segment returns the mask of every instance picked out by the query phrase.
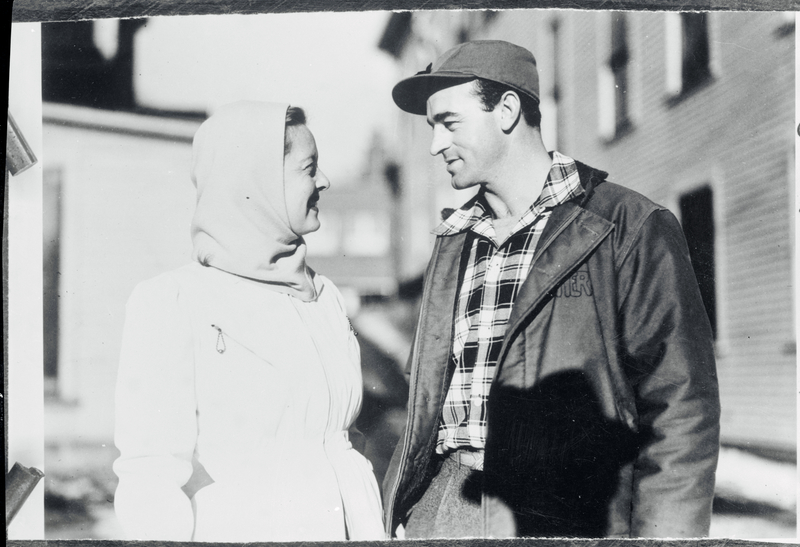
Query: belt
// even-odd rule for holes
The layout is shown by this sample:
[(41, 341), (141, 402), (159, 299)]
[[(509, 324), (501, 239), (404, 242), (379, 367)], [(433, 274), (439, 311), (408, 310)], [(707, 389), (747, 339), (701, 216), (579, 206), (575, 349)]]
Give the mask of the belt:
[(453, 460), (461, 467), (466, 467), (475, 470), (482, 471), (484, 462), (484, 451), (457, 450), (450, 453), (447, 457)]

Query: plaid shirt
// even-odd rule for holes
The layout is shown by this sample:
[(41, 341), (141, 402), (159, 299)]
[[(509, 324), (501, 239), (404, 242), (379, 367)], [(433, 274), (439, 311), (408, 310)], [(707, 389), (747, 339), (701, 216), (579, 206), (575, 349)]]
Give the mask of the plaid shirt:
[(530, 269), (538, 240), (554, 207), (583, 194), (575, 162), (568, 157), (553, 151), (553, 164), (540, 196), (516, 223), (505, 241), (498, 243), (490, 213), (481, 192), (461, 208), (457, 210), (433, 232), (438, 235), (449, 235), (471, 229), (469, 258), (462, 276), (455, 317), (453, 346), (450, 358), (456, 369), (444, 403), (436, 451), (442, 454), (463, 447), (482, 450), (485, 445), (487, 430), (486, 402), (514, 301)]

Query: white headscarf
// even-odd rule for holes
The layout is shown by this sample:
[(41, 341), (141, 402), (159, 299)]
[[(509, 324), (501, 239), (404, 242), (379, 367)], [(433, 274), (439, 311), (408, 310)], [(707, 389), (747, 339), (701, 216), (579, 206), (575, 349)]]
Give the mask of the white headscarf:
[(191, 228), (194, 259), (224, 271), (263, 282), (274, 290), (286, 293), (306, 301), (313, 300), (316, 295), (310, 270), (305, 264), (306, 246), (303, 238), (294, 233), (290, 226), (285, 199), (283, 174), (285, 121), (288, 105), (253, 101), (243, 101), (223, 106), (201, 125), (194, 137), (192, 178), (197, 190), (197, 202)]

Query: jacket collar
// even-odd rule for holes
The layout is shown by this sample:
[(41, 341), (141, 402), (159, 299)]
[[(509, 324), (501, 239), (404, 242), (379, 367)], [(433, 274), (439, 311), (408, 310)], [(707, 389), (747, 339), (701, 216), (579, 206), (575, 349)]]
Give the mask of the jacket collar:
[(554, 209), (539, 240), (531, 271), (521, 287), (510, 318), (506, 338), (507, 339), (523, 319), (544, 300), (546, 295), (566, 277), (572, 274), (577, 267), (614, 230), (614, 223), (584, 208), (585, 204), (590, 200), (597, 186), (606, 180), (607, 173), (590, 167), (580, 162), (576, 162), (584, 189), (584, 195), (563, 204)]
[(608, 174), (607, 172), (593, 168), (579, 161), (575, 160), (581, 183), (584, 189), (583, 199), (581, 201), (581, 206), (584, 206), (592, 196), (598, 185), (606, 181)]
[[(584, 194), (553, 208), (552, 213), (539, 240), (531, 271), (521, 287), (509, 321), (506, 340), (525, 318), (543, 301), (548, 292), (554, 288), (582, 262), (614, 229), (613, 223), (584, 208), (597, 186), (606, 180), (607, 174), (576, 161)], [(444, 278), (436, 278), (437, 290), (449, 302), (455, 298), (458, 290), (457, 259), (466, 241), (466, 233), (462, 231), (448, 236), (439, 236), (437, 249), (434, 253), (434, 264), (442, 259), (456, 264), (456, 269)], [(446, 322), (452, 325), (452, 308), (448, 307), (451, 314)]]
[[(592, 179), (591, 175), (585, 183), (578, 167), (579, 162), (554, 150), (551, 154), (553, 162), (541, 194), (528, 209), (519, 221), (520, 224), (532, 222), (544, 209), (551, 209), (569, 200), (576, 199), (585, 194), (587, 185)], [(459, 209), (443, 211), (443, 221), (431, 232), (438, 236), (446, 236), (473, 229), (482, 230), (475, 226), (492, 220), (485, 198), (483, 188)], [(584, 169), (591, 169), (584, 165)]]

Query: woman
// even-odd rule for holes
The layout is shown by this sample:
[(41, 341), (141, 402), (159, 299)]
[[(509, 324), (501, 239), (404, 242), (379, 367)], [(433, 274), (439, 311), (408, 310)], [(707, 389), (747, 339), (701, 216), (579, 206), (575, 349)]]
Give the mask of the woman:
[(193, 142), (193, 178), (198, 194), (192, 229), (194, 263), (139, 284), (128, 302), (117, 391), (115, 440), (121, 455), (113, 467), (120, 479), (114, 502), (119, 520), (131, 539), (218, 541), (263, 541), (379, 539), (384, 537), (378, 488), (370, 463), (350, 446), (347, 432), (360, 410), (362, 392), (359, 348), (345, 313), (342, 296), (331, 282), (307, 268), (304, 235), (319, 229), (317, 201), (330, 182), (318, 167), (317, 147), (301, 110), (271, 103), (240, 102), (222, 108), (200, 127)]

